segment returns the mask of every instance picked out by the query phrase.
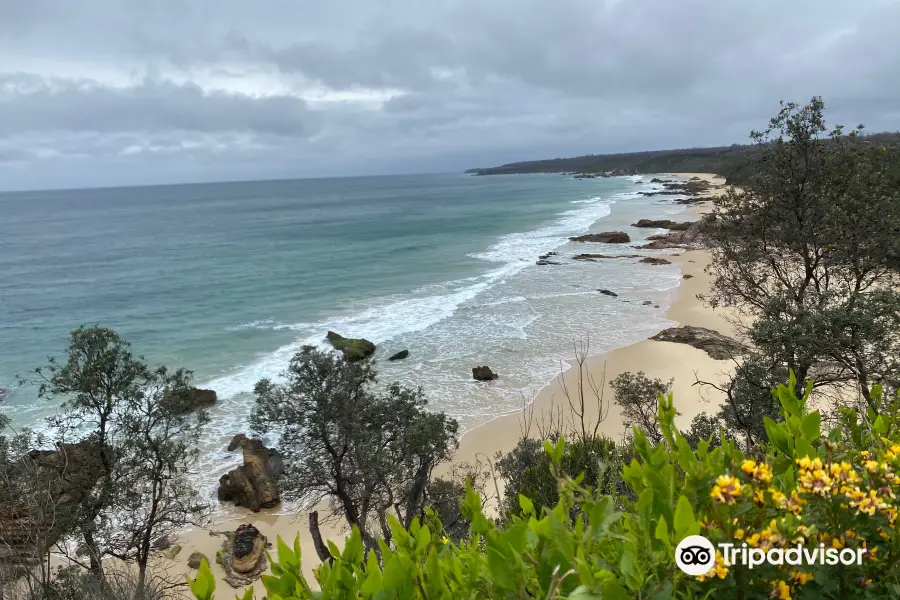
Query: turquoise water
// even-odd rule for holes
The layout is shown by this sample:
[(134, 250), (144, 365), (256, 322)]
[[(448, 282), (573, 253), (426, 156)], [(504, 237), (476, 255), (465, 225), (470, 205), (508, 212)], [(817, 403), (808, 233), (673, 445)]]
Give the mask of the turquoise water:
[[(222, 399), (214, 411), (208, 442), (213, 449), (245, 427), (252, 386), (260, 377), (276, 377), (302, 343), (321, 343), (327, 329), (379, 343), (378, 358), (408, 347), (412, 356), (401, 363), (381, 363), (382, 378), (423, 386), (437, 409), (449, 411), (468, 428), (493, 415), (518, 409), (523, 399), (549, 380), (571, 354), (572, 340), (590, 335), (596, 353), (638, 341), (669, 325), (662, 314), (680, 277), (677, 267), (639, 265), (631, 261), (571, 262), (574, 253), (622, 249), (567, 243), (567, 237), (588, 230), (624, 229), (638, 239), (657, 232), (627, 227), (636, 218), (677, 214), (683, 207), (635, 194), (654, 187), (638, 178), (580, 180), (554, 175), (477, 177), (449, 174), (416, 176), (233, 183), (0, 194), (0, 387), (9, 389), (4, 406), (19, 424), (36, 424), (54, 408), (35, 400), (32, 388), (16, 388), (14, 378), (64, 350), (68, 331), (84, 323), (116, 328), (148, 361), (193, 369), (198, 384), (216, 389)], [(489, 385), (471, 382), (471, 367), (486, 362), (502, 377)], [(538, 254), (558, 250), (560, 266), (537, 266)], [(233, 459), (222, 453), (209, 458), (216, 473)], [(619, 300), (597, 295), (598, 286), (616, 290)], [(660, 309), (640, 305), (647, 298)]]

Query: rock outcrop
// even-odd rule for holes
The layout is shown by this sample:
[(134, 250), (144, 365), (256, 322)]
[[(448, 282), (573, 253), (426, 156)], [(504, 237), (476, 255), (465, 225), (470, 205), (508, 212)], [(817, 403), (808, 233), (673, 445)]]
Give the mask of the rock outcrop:
[(707, 328), (687, 326), (666, 329), (651, 338), (652, 340), (686, 344), (704, 351), (712, 358), (718, 360), (726, 360), (743, 353), (746, 349), (741, 343), (718, 332)]
[(283, 463), (277, 450), (266, 448), (260, 440), (255, 438), (251, 439), (240, 434), (232, 440), (229, 449), (240, 447), (243, 453), (243, 465), (231, 470), (220, 478), (217, 496), (220, 501), (231, 502), (256, 512), (263, 508), (270, 508), (275, 506), (281, 501), (277, 481), (283, 471)]
[(179, 396), (172, 399), (179, 411), (185, 413), (200, 409), (208, 408), (216, 404), (217, 400), (217, 393), (213, 390), (194, 388), (190, 388), (187, 393)]
[(40, 511), (35, 515), (33, 504), (15, 496), (4, 495), (0, 502), (0, 566), (10, 569), (6, 572), (12, 574), (21, 569), (31, 569), (37, 564), (43, 552), (55, 544), (63, 532), (61, 525), (69, 522), (70, 517), (79, 511), (83, 503), (104, 473), (102, 451), (96, 443), (86, 440), (75, 443), (57, 444), (53, 450), (33, 450), (9, 467), (22, 470), (13, 476), (47, 481), (47, 496), (40, 499)]
[(689, 228), (683, 231), (672, 231), (668, 234), (649, 236), (650, 243), (637, 247), (640, 249), (651, 249), (656, 250), (674, 248), (680, 248), (691, 249), (701, 247), (703, 243), (700, 227), (700, 221), (691, 224)]
[(581, 242), (591, 242), (612, 244), (623, 243), (627, 243), (632, 241), (627, 233), (619, 231), (614, 231), (612, 232), (606, 232), (587, 234), (568, 238), (572, 241)]
[(500, 377), (492, 371), (489, 366), (484, 366), (479, 366), (472, 369), (472, 374), (474, 379), (480, 381), (491, 381)]
[(587, 253), (579, 254), (573, 257), (573, 260), (588, 261), (593, 261), (605, 259), (620, 259), (639, 258), (643, 255), (634, 254), (628, 255), (610, 255)]
[(640, 228), (659, 228), (668, 229), (674, 231), (683, 231), (689, 229), (693, 222), (677, 222), (667, 219), (657, 220), (641, 219), (636, 223), (632, 224), (633, 227)]
[(367, 358), (375, 353), (376, 349), (375, 344), (368, 340), (361, 338), (346, 338), (332, 331), (328, 331), (326, 336), (329, 343), (337, 350), (341, 352), (346, 360), (350, 362), (356, 362)]
[(658, 257), (644, 257), (638, 262), (654, 265), (660, 265), (671, 264), (671, 261)]
[(388, 358), (388, 361), (396, 361), (406, 359), (409, 355), (409, 350), (405, 349), (394, 354)]
[(598, 291), (602, 294), (612, 297), (618, 297), (618, 294), (610, 290), (606, 289), (599, 289)]
[(269, 567), (265, 551), (271, 545), (263, 534), (251, 524), (241, 524), (234, 533), (229, 532), (224, 534), (226, 538), (222, 545), (221, 555), (217, 555), (217, 562), (222, 565), (226, 573), (225, 581), (234, 588), (239, 588), (251, 585)]

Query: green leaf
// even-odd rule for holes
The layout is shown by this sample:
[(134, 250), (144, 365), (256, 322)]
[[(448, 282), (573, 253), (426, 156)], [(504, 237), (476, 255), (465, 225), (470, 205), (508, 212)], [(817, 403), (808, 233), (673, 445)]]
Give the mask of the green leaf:
[(812, 442), (818, 440), (821, 436), (820, 428), (821, 416), (817, 410), (806, 415), (803, 419), (801, 427), (802, 432), (807, 441)]
[(700, 529), (699, 524), (696, 520), (692, 507), (686, 496), (680, 494), (674, 517), (674, 526), (676, 539), (680, 540), (689, 535), (693, 535), (698, 534)]
[(197, 600), (212, 600), (216, 585), (215, 578), (208, 563), (205, 558), (202, 558), (197, 574), (196, 578), (192, 580), (188, 575), (187, 581), (192, 593)]
[(533, 503), (530, 499), (520, 493), (518, 496), (519, 504), (522, 510), (523, 515), (528, 516), (535, 514), (535, 511)]

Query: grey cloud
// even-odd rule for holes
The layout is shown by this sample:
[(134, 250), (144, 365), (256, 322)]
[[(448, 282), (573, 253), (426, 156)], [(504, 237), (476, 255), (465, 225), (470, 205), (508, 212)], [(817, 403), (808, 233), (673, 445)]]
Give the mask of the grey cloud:
[[(43, 166), (62, 177), (74, 171), (93, 174), (101, 185), (106, 172), (135, 182), (179, 178), (283, 176), (446, 169), (552, 155), (742, 142), (751, 128), (762, 126), (782, 99), (804, 100), (815, 93), (825, 96), (831, 121), (865, 122), (870, 129), (897, 129), (900, 122), (900, 50), (891, 27), (900, 20), (900, 3), (895, 0), (792, 0), (495, 0), (486, 3), (473, 0), (339, 0), (316, 4), (275, 0), (240, 1), (33, 0), (29, 3), (0, 3), (0, 154), (9, 157), (0, 166), (0, 186), (4, 186), (4, 165), (16, 163), (16, 182)], [(367, 90), (401, 92), (382, 104), (351, 100)], [(305, 103), (322, 91), (352, 99)]]
[(84, 131), (104, 133), (171, 130), (194, 132), (248, 131), (285, 135), (303, 135), (313, 131), (315, 118), (301, 99), (285, 96), (258, 98), (220, 92), (207, 93), (195, 84), (176, 85), (170, 82), (145, 81), (121, 89), (81, 80), (42, 79), (32, 75), (0, 75), (0, 136), (49, 131)]

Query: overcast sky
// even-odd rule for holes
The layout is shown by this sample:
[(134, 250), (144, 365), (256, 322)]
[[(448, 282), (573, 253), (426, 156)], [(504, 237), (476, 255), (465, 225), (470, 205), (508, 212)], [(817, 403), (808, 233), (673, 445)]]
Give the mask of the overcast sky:
[(554, 156), (744, 142), (750, 129), (762, 127), (781, 99), (803, 101), (815, 94), (824, 96), (831, 120), (853, 125), (863, 121), (869, 130), (900, 129), (900, 0), (327, 0), (0, 0), (0, 189), (9, 189), (444, 171)]

